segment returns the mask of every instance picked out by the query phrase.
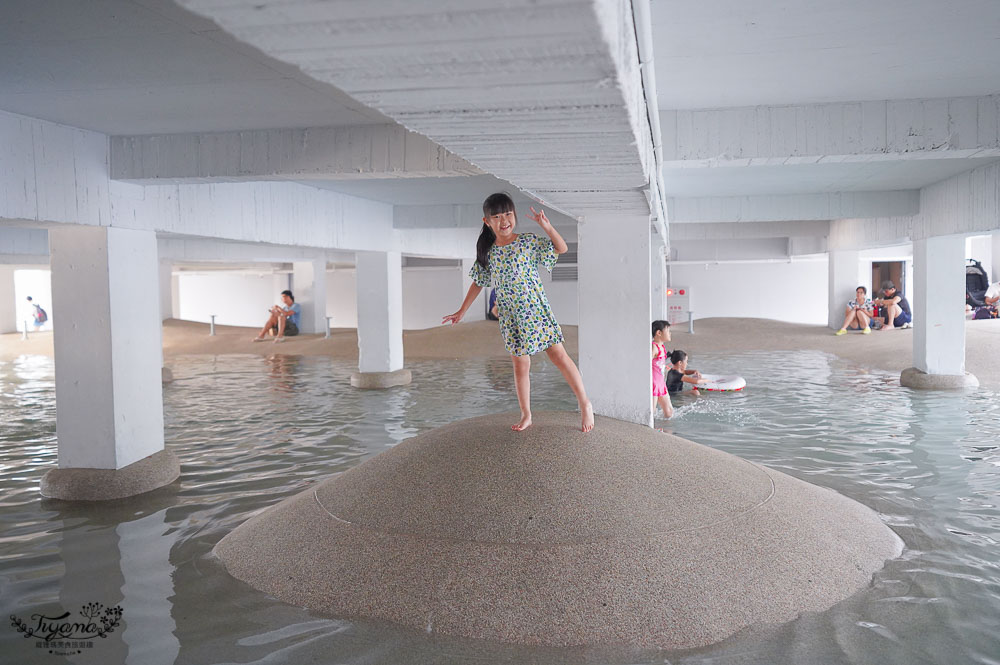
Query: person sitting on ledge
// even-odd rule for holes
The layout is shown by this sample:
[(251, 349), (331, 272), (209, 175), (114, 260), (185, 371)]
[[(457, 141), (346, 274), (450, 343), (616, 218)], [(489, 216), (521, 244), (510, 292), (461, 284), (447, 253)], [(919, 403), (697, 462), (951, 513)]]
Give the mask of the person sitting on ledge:
[(909, 304), (905, 297), (896, 288), (892, 280), (886, 280), (881, 284), (882, 298), (876, 299), (872, 303), (884, 309), (884, 314), (880, 310), (880, 318), (886, 319), (882, 330), (891, 330), (895, 328), (912, 328), (912, 317)]
[(275, 334), (274, 343), (285, 341), (285, 336), (295, 336), (299, 334), (298, 327), (301, 309), (300, 305), (294, 302), (294, 296), (290, 290), (285, 290), (281, 292), (282, 305), (275, 305), (269, 311), (270, 316), (257, 337), (252, 340), (258, 342), (266, 341), (269, 334)]
[(867, 289), (864, 285), (856, 288), (856, 297), (848, 302), (846, 310), (846, 314), (842, 328), (835, 332), (836, 335), (844, 335), (849, 330), (859, 330), (864, 334), (871, 334), (870, 321), (873, 316), (873, 304), (871, 300), (867, 298)]

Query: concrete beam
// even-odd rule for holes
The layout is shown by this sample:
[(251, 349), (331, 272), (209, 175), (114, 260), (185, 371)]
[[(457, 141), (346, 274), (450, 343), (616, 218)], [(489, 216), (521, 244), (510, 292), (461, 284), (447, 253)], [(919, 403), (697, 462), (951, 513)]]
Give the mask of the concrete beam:
[(248, 131), (154, 136), (110, 136), (111, 179), (137, 183), (192, 182), (270, 180), (346, 180), (415, 177), (451, 177), (483, 174), (482, 170), (427, 139), (398, 125), (381, 125)]
[(700, 110), (665, 110), (660, 113), (665, 167), (712, 167), (854, 162), (924, 158), (955, 158), (1000, 157), (1000, 94), (981, 97), (874, 101), (790, 106), (766, 106)]
[[(624, 0), (512, 1), (474, 0), (428, 3), (320, 3), (298, 0), (275, 4), (244, 0), (222, 3), (207, 0), (180, 0), (181, 5), (211, 18), (227, 32), (275, 58), (294, 65), (317, 80), (327, 82), (502, 179), (543, 196), (545, 203), (578, 216), (582, 199), (604, 195), (622, 200), (627, 208), (616, 207), (611, 201), (596, 201), (588, 210), (618, 209), (624, 214), (649, 215), (649, 205), (639, 189), (648, 186), (654, 171), (653, 148), (644, 100), (632, 10)], [(483, 48), (484, 27), (505, 37)]]
[(676, 223), (671, 226), (671, 238), (673, 242), (691, 240), (719, 240), (742, 239), (800, 237), (814, 236), (825, 237), (829, 234), (830, 225), (829, 221), (799, 221), (795, 222), (750, 222), (728, 223)]
[(221, 263), (228, 264), (264, 264), (291, 263), (297, 261), (307, 261), (322, 258), (331, 263), (340, 262), (353, 262), (355, 253), (344, 251), (331, 251), (309, 248), (257, 243), (246, 243), (198, 238), (158, 238), (158, 254), (161, 259), (180, 264), (186, 263), (203, 264)]
[(182, 236), (320, 249), (340, 249), (352, 251), (389, 251), (445, 258), (463, 258), (469, 253), (467, 231), (454, 229), (406, 234), (394, 230), (392, 205), (290, 182), (228, 182), (197, 184), (140, 185), (109, 179), (108, 136), (0, 111), (0, 141), (13, 157), (0, 160), (0, 223), (23, 228), (45, 228), (67, 224), (112, 227), (155, 232), (159, 235)]
[(27, 228), (20, 228), (0, 225), (0, 263), (4, 263), (6, 258), (11, 262), (23, 263), (21, 262), (35, 263), (41, 260), (47, 264), (49, 252), (47, 231), (43, 229)]
[(831, 251), (861, 249), (890, 246), (910, 243), (916, 217), (910, 216), (863, 219), (840, 219), (831, 221), (828, 239), (828, 247)]
[(993, 163), (958, 175), (920, 190), (919, 212), (911, 216), (894, 216), (863, 219), (839, 219), (832, 222), (829, 243), (831, 249), (852, 249), (903, 244), (914, 240), (957, 235), (981, 235), (1000, 231), (1000, 163)]
[(965, 235), (994, 233), (1000, 229), (1000, 161), (962, 173), (946, 180), (921, 189), (920, 213), (914, 225), (912, 238), (917, 239), (960, 234)]
[(902, 191), (816, 193), (808, 194), (714, 197), (676, 197), (667, 199), (668, 216), (673, 224), (692, 222), (750, 222), (816, 220), (914, 215), (920, 210), (920, 190), (900, 190)]
[[(482, 207), (478, 205), (396, 205), (393, 210), (393, 227), (399, 229), (441, 228), (439, 229), (458, 228), (464, 229), (473, 228), (478, 230), (482, 223)], [(554, 210), (547, 209), (547, 216), (556, 227), (576, 226), (576, 220)], [(529, 202), (517, 205), (524, 214), (528, 212)], [(536, 210), (539, 204), (535, 204)]]

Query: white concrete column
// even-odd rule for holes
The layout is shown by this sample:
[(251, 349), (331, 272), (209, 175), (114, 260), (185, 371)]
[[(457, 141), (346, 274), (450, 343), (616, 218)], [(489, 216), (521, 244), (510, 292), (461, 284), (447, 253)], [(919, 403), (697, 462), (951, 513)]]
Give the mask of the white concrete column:
[(652, 240), (650, 251), (651, 302), (651, 320), (667, 320), (666, 293), (666, 278), (665, 247), (659, 240), (659, 236), (654, 236)]
[(158, 299), (159, 279), (155, 233), (104, 227), (72, 226), (50, 229), (49, 236), (52, 277), (52, 308), (59, 316), (53, 317), (57, 408), (58, 468), (42, 478), (42, 494), (65, 499), (110, 499), (145, 492), (175, 480), (180, 470), (176, 457), (164, 450), (161, 374), (162, 352), (160, 312)]
[(913, 354), (915, 367), (928, 374), (963, 375), (965, 370), (965, 318), (964, 314), (965, 290), (965, 239), (961, 236), (946, 236), (914, 241), (914, 292), (908, 295), (912, 307), (914, 332)]
[(385, 388), (410, 382), (410, 372), (403, 369), (402, 316), (402, 283), (401, 254), (397, 252), (357, 252), (356, 265), (359, 359), (359, 372), (352, 376), (352, 386), (363, 388)]
[(159, 279), (159, 300), (160, 320), (164, 321), (172, 317), (173, 313), (173, 303), (174, 299), (173, 294), (172, 264), (168, 261), (160, 261), (158, 277)]
[(0, 334), (16, 332), (17, 314), (17, 305), (15, 297), (14, 280), (14, 266), (0, 265)]
[[(482, 292), (476, 299), (470, 307), (466, 315), (463, 319), (463, 322), (470, 322), (486, 320), (486, 304), (488, 301), (490, 289), (485, 287)], [(475, 261), (475, 257), (471, 259), (463, 259), (460, 278), (461, 282), (461, 296), (458, 302), (459, 305), (464, 299), (467, 292), (472, 283), (469, 274)]]
[(180, 317), (180, 280), (179, 275), (172, 274), (171, 279), (171, 305), (170, 318), (179, 319)]
[(651, 393), (651, 365), (649, 357), (650, 303), (650, 219), (645, 216), (628, 216), (610, 212), (605, 214), (589, 216), (579, 227), (579, 362), (586, 389), (596, 413), (631, 422), (652, 426)]
[[(860, 252), (856, 250), (833, 250), (828, 253), (829, 269), (828, 292), (828, 324), (831, 329), (839, 329), (844, 321), (846, 303), (855, 293), (856, 287), (867, 282), (860, 276)], [(878, 286), (873, 284), (872, 291)]]
[(326, 292), (327, 288), (326, 275), (326, 258), (293, 262), (292, 289), (296, 302), (301, 306), (300, 327), (300, 332), (312, 334), (325, 332), (326, 322)]
[(996, 232), (992, 234), (992, 243), (991, 254), (992, 268), (990, 281), (995, 282), (1000, 281), (1000, 232)]

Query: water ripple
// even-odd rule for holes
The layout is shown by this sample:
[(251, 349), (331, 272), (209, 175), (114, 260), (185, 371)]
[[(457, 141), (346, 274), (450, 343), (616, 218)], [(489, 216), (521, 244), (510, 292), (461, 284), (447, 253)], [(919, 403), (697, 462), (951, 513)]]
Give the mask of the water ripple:
[[(252, 515), (336, 473), (342, 472), (418, 433), (457, 419), (518, 408), (508, 360), (410, 363), (415, 382), (386, 392), (350, 389), (351, 365), (326, 358), (234, 356), (180, 358), (170, 361), (176, 382), (164, 387), (165, 437), (183, 465), (181, 483), (128, 501), (80, 505), (39, 499), (39, 478), (57, 462), (53, 367), (50, 359), (28, 356), (0, 365), (0, 603), (6, 615), (75, 607), (93, 601), (124, 606), (126, 627), (99, 646), (106, 662), (183, 663), (249, 662), (432, 663), (874, 663), (996, 663), (1000, 654), (1000, 565), (995, 551), (1000, 536), (1000, 400), (995, 392), (916, 392), (901, 388), (895, 375), (863, 369), (823, 353), (751, 353), (692, 356), (692, 365), (707, 373), (742, 373), (749, 385), (744, 392), (679, 398), (674, 419), (657, 421), (657, 427), (835, 490), (873, 508), (904, 540), (908, 549), (873, 577), (872, 586), (825, 612), (809, 614), (785, 625), (757, 628), (709, 648), (681, 653), (596, 649), (541, 649), (450, 639), (379, 623), (335, 620), (279, 603), (228, 576), (210, 552), (219, 539)], [(533, 406), (537, 409), (574, 409), (575, 401), (554, 367), (542, 359), (532, 366)], [(26, 662), (39, 660), (42, 654), (12, 629), (0, 632), (0, 650)]]

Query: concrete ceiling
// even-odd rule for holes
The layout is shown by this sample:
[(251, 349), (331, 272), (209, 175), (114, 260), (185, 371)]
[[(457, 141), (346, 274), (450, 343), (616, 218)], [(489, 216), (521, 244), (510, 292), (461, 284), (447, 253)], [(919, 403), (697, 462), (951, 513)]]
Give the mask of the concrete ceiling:
[(997, 161), (994, 157), (982, 159), (923, 159), (842, 163), (792, 164), (772, 166), (695, 168), (664, 168), (665, 190), (668, 196), (684, 197), (777, 195), (823, 192), (884, 191), (918, 189), (974, 168)]
[(793, 2), (748, 2), (744, 0), (657, 0), (652, 3), (654, 44), (659, 105), (662, 110), (848, 101), (976, 96), (1000, 92), (1000, 3), (995, 0), (962, 0), (954, 3), (935, 0), (797, 0)]
[(296, 68), (273, 59), (231, 37), (212, 22), (180, 8), (171, 0), (3, 0), (0, 4), (0, 109), (109, 134), (145, 134), (342, 125), (389, 122), (379, 113), (362, 105), (335, 88), (306, 76)]

